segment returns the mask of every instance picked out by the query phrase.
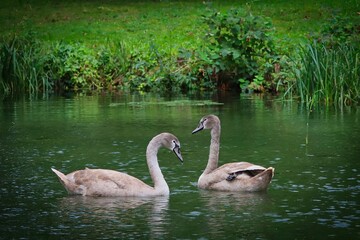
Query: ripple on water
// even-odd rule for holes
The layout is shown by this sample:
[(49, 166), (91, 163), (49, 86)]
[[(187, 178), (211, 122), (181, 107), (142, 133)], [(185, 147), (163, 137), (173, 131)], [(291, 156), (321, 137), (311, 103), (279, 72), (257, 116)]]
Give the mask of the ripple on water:
[(284, 217), (279, 214), (275, 213), (266, 213), (265, 216), (271, 218), (272, 220), (272, 222), (277, 223), (289, 223), (291, 222), (290, 220), (292, 219)]
[(201, 212), (197, 211), (192, 211), (187, 214), (186, 215), (190, 217), (197, 217), (201, 215)]
[(342, 185), (334, 186), (330, 184), (332, 183), (327, 183), (321, 188), (320, 189), (320, 190), (325, 191), (330, 193), (333, 192), (337, 192), (354, 191), (359, 191), (360, 189), (360, 185), (352, 186), (348, 186)]

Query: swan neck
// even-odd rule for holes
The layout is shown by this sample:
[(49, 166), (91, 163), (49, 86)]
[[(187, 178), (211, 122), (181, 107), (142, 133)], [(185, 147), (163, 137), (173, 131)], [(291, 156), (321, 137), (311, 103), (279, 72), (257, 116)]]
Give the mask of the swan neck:
[(220, 141), (220, 137), (221, 129), (220, 124), (216, 125), (211, 129), (211, 141), (210, 146), (208, 163), (204, 172), (205, 174), (210, 172), (214, 170), (218, 167), (219, 151)]
[(154, 184), (154, 187), (155, 191), (163, 193), (169, 193), (169, 188), (166, 182), (162, 173), (159, 165), (158, 162), (157, 154), (160, 147), (161, 147), (161, 143), (153, 139), (148, 145), (146, 153), (147, 163), (152, 180)]

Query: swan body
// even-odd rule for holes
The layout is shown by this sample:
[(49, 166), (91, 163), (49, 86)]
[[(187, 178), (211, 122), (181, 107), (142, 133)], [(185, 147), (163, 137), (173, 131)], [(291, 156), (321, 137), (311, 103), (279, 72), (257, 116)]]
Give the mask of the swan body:
[(205, 189), (224, 191), (257, 192), (266, 190), (274, 174), (274, 167), (265, 168), (248, 162), (240, 162), (228, 163), (218, 167), (218, 163), (220, 142), (220, 137), (221, 127), (219, 118), (214, 115), (209, 115), (202, 118), (197, 128), (192, 132), (193, 134), (204, 129), (211, 129), (211, 140), (209, 158), (206, 168), (199, 178), (198, 183), (198, 188)]
[(150, 174), (154, 184), (154, 187), (149, 186), (142, 181), (134, 177), (124, 173), (112, 170), (102, 169), (87, 169), (75, 171), (66, 175), (53, 168), (51, 169), (58, 177), (60, 181), (69, 194), (88, 196), (136, 196), (143, 197), (152, 196), (169, 195), (169, 188), (164, 178), (158, 163), (157, 155), (159, 147), (166, 147), (174, 152), (181, 162), (183, 161), (180, 151), (180, 143), (176, 137), (169, 133), (161, 133), (153, 138), (149, 143), (147, 147), (146, 156)]

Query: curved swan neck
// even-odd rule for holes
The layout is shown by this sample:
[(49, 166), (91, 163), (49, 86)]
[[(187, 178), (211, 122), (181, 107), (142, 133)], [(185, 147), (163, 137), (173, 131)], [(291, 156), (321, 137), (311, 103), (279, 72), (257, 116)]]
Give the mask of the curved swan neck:
[(216, 124), (211, 130), (211, 140), (209, 153), (209, 157), (207, 165), (205, 170), (204, 171), (205, 174), (210, 172), (217, 168), (218, 166), (219, 153), (220, 139), (221, 129), (220, 124)]
[(154, 184), (154, 188), (155, 190), (160, 192), (169, 193), (169, 188), (166, 182), (159, 166), (158, 161), (157, 155), (158, 151), (161, 146), (161, 140), (160, 140), (156, 138), (152, 139), (148, 145), (146, 152), (146, 155), (147, 163), (152, 180)]

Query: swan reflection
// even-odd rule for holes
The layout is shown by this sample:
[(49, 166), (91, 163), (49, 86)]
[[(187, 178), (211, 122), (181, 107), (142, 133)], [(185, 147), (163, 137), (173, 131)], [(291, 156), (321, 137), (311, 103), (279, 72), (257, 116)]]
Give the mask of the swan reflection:
[(267, 193), (261, 192), (242, 193), (236, 192), (226, 192), (203, 190), (200, 193), (200, 199), (203, 203), (207, 215), (212, 216), (207, 218), (206, 223), (209, 230), (214, 238), (224, 236), (227, 232), (232, 231), (236, 228), (238, 232), (242, 232), (243, 236), (247, 236), (249, 229), (244, 228), (246, 222), (250, 223), (253, 225), (261, 225), (261, 223), (257, 221), (258, 217), (263, 214), (264, 209), (268, 205), (270, 198)]
[(200, 196), (201, 198), (209, 208), (213, 208), (217, 209), (221, 206), (227, 206), (231, 207), (235, 209), (242, 209), (245, 207), (262, 205), (265, 202), (269, 200), (269, 195), (265, 192), (251, 192), (247, 193), (239, 192), (226, 192), (206, 190), (200, 190)]
[[(153, 238), (163, 236), (167, 232), (166, 228), (167, 216), (169, 205), (169, 196), (143, 197), (144, 198), (134, 197), (106, 197), (72, 196), (68, 196), (61, 199), (60, 206), (66, 215), (71, 218), (76, 219), (77, 224), (87, 224), (90, 222), (98, 224), (106, 229), (118, 228), (120, 232), (125, 230), (132, 231), (133, 236), (146, 236), (150, 234)], [(147, 225), (147, 229), (143, 227)]]

